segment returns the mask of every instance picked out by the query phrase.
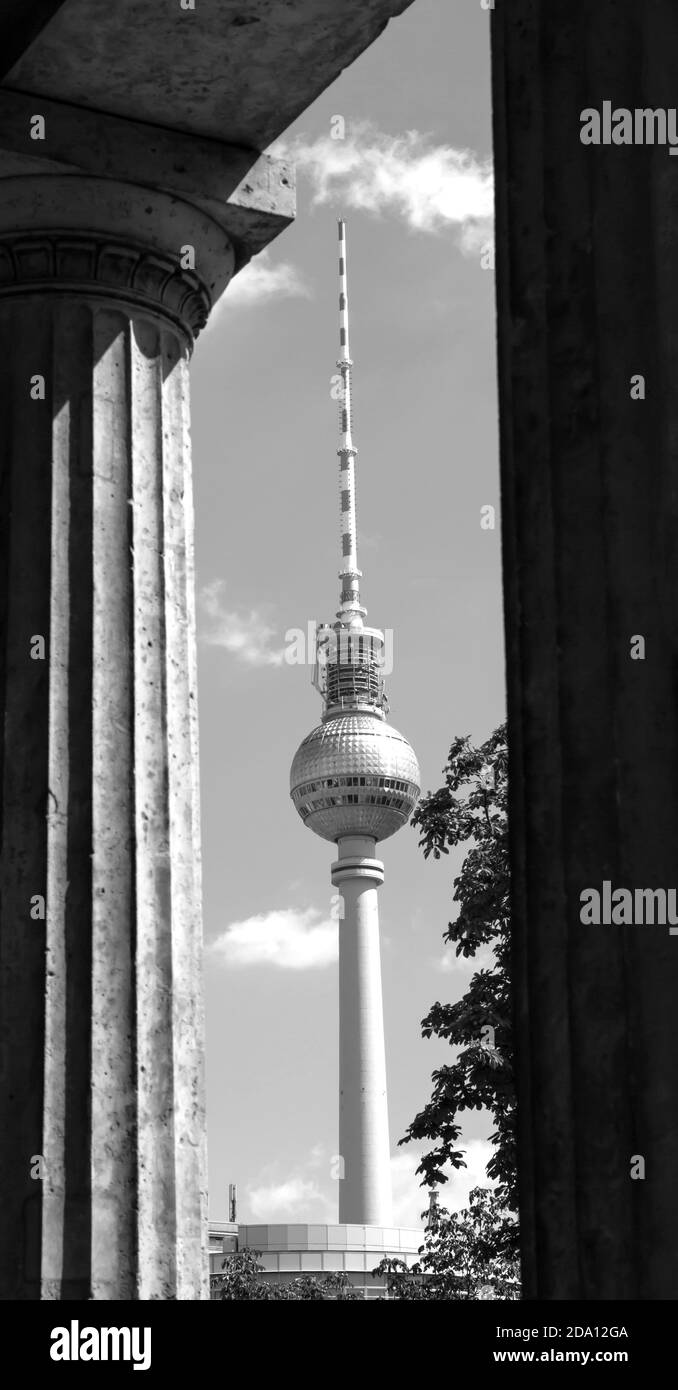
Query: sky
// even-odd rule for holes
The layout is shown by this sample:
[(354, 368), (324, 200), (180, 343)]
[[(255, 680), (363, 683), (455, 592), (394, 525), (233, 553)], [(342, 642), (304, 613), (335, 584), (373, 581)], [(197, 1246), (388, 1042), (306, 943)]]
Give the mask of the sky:
[[(239, 1222), (337, 1221), (338, 1193), (331, 1160), (338, 1150), (338, 978), (336, 925), (330, 919), (332, 846), (304, 828), (289, 799), (289, 768), (299, 742), (320, 721), (321, 701), (311, 685), (311, 665), (285, 661), (286, 635), (315, 621), (333, 621), (338, 600), (337, 404), (329, 395), (338, 352), (336, 219), (346, 217), (361, 591), (370, 624), (394, 630), (389, 722), (404, 733), (418, 754), (424, 793), (438, 788), (452, 738), (462, 733), (482, 742), (504, 717), (493, 273), (485, 252), (492, 232), (489, 17), (478, 1), (416, 0), (271, 148), (297, 161), (297, 221), (231, 283), (196, 346), (192, 371), (198, 608), (210, 1216), (226, 1220), (229, 1182), (237, 1185)], [(415, 1226), (428, 1198), (416, 1175), (417, 1147), (397, 1143), (429, 1097), (431, 1070), (454, 1059), (447, 1043), (421, 1039), (420, 1022), (434, 1001), (461, 997), (474, 968), (441, 939), (454, 910), (452, 880), (460, 859), (425, 860), (410, 825), (378, 847), (387, 875), (379, 893), (395, 1222)], [(485, 1172), (488, 1118), (472, 1111), (463, 1121), (469, 1168), (441, 1192), (442, 1205), (458, 1209)], [(496, 508), (495, 529), (481, 527), (481, 507)]]

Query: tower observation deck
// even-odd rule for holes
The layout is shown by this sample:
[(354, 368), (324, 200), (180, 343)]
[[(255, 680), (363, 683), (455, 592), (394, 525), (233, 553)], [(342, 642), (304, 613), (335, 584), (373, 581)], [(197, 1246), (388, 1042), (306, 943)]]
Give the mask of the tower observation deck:
[(344, 1175), (340, 1182), (339, 1221), (390, 1229), (392, 1210), (377, 890), (384, 877), (383, 864), (375, 857), (376, 843), (391, 836), (407, 822), (419, 797), (420, 775), (415, 753), (405, 738), (386, 721), (387, 704), (384, 683), (386, 646), (383, 631), (365, 625), (367, 613), (361, 599), (357, 547), (355, 476), (357, 451), (353, 440), (352, 399), (352, 361), (350, 357), (345, 223), (339, 221), (339, 325), (340, 439), (338, 448), (340, 511), (340, 600), (335, 622), (318, 628), (314, 682), (323, 700), (322, 720), (303, 741), (291, 763), (290, 796), (305, 825), (323, 838), (337, 844), (338, 857), (332, 866), (332, 882), (340, 891), (339, 967), (340, 1003), (340, 1101), (339, 1136)]

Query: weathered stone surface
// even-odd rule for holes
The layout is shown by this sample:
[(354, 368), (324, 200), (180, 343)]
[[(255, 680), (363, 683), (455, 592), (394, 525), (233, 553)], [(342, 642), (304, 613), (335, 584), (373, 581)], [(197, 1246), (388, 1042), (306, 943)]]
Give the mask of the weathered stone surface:
[[(122, 0), (114, 7), (99, 7), (94, 23), (90, 1), (5, 0), (0, 26), (7, 43), (0, 53), (0, 177), (73, 171), (131, 182), (176, 195), (209, 214), (227, 234), (235, 250), (235, 272), (287, 227), (294, 215), (294, 175), (289, 165), (259, 153), (377, 37), (390, 17), (405, 10), (412, 0), (362, 0), (337, 6), (334, 0), (296, 0), (293, 5), (273, 0), (198, 2), (194, 11), (160, 0)], [(30, 118), (37, 113), (45, 118), (45, 140), (32, 140)]]
[[(6, 256), (3, 271), (5, 293), (14, 293), (13, 278), (20, 288), (29, 281), (37, 291), (56, 276), (65, 288), (76, 290), (96, 282), (100, 293), (144, 302), (175, 315), (175, 322), (192, 336), (203, 326), (211, 306), (229, 282), (234, 268), (234, 254), (228, 236), (213, 219), (183, 200), (130, 183), (77, 176), (25, 174), (0, 180), (0, 238), (15, 237), (18, 249)], [(195, 253), (195, 270), (182, 271), (182, 249), (191, 246)], [(45, 247), (39, 250), (40, 233)]]
[[(6, 625), (2, 680), (6, 730), (1, 789), (3, 835), (0, 862), (2, 941), (0, 1000), (4, 1070), (0, 1164), (3, 1188), (0, 1291), (2, 1298), (198, 1298), (207, 1296), (199, 836), (191, 492), (187, 369), (194, 315), (207, 297), (193, 273), (180, 271), (170, 249), (124, 239), (130, 190), (101, 211), (110, 235), (80, 227), (69, 190), (67, 203), (51, 197), (52, 225), (11, 235), (5, 226), (17, 209), (3, 204), (0, 233), (0, 457), (4, 569), (0, 580)], [(31, 898), (46, 898), (46, 920), (31, 919)], [(45, 638), (45, 660), (31, 660), (31, 638)], [(45, 399), (31, 399), (31, 381), (44, 377)], [(30, 1175), (37, 1154), (45, 1161), (41, 1181)], [(25, 211), (34, 210), (34, 190), (27, 186)]]
[[(164, 0), (116, 0), (115, 6), (98, 5), (94, 19), (90, 0), (67, 0), (6, 75), (6, 86), (83, 106), (260, 150), (272, 141), (374, 41), (392, 16), (402, 13), (413, 0), (288, 0), (197, 0), (194, 12)], [(26, 0), (15, 0), (18, 19)]]
[[(138, 184), (186, 201), (212, 219), (227, 235), (235, 250), (237, 270), (291, 223), (295, 213), (295, 174), (291, 163), (217, 141), (101, 113), (0, 87), (0, 177), (6, 197), (6, 178), (62, 175), (66, 172)], [(37, 113), (45, 121), (45, 140), (31, 139), (31, 119)]]
[[(258, 152), (360, 53), (409, 0), (327, 0), (202, 4), (193, 12), (162, 0), (123, 0), (113, 8), (72, 0), (3, 0), (0, 11), (0, 233), (0, 690), (5, 728), (0, 760), (0, 1188), (0, 1298), (199, 1298), (207, 1295), (201, 1009), (199, 851), (187, 360), (194, 335), (233, 274), (289, 222), (295, 209), (292, 171)], [(45, 117), (44, 140), (31, 141), (31, 116)], [(31, 637), (45, 638), (44, 660), (31, 660)], [(46, 897), (47, 922), (30, 908)]]
[[(524, 1290), (528, 1298), (645, 1299), (678, 1298), (678, 1032), (678, 941), (665, 926), (583, 926), (579, 894), (588, 887), (676, 887), (678, 830), (678, 622), (678, 396), (673, 386), (678, 374), (678, 164), (665, 147), (584, 146), (580, 141), (580, 111), (608, 100), (626, 108), (675, 106), (678, 12), (668, 0), (646, 6), (629, 1), (518, 0), (493, 12), (494, 124), (497, 191), (497, 282), (503, 531), (509, 728)], [(646, 637), (646, 660), (630, 660), (632, 635)], [(646, 376), (646, 400), (631, 400), (631, 376)], [(645, 1181), (629, 1177), (634, 1153), (645, 1156)]]

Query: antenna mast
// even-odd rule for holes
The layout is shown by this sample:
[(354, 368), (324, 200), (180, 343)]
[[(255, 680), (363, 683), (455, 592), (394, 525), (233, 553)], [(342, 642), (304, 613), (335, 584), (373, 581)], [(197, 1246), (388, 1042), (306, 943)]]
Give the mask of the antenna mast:
[(340, 355), (337, 362), (342, 381), (340, 420), (340, 444), (337, 451), (340, 462), (339, 482), (341, 526), (341, 565), (339, 576), (342, 582), (340, 608), (337, 617), (349, 627), (362, 627), (366, 610), (360, 603), (359, 581), (362, 576), (358, 567), (357, 552), (355, 491), (355, 460), (357, 452), (352, 439), (351, 360), (350, 356), (345, 223), (341, 218), (338, 223), (339, 245), (339, 327)]
[(316, 659), (312, 679), (325, 703), (324, 720), (347, 711), (366, 710), (383, 719), (387, 704), (384, 688), (385, 643), (383, 632), (365, 626), (366, 608), (361, 604), (359, 582), (362, 575), (357, 560), (355, 481), (355, 458), (357, 453), (352, 436), (351, 367), (349, 337), (345, 224), (342, 218), (339, 222), (339, 330), (340, 355), (336, 364), (341, 374), (339, 468), (341, 559), (339, 575), (341, 582), (340, 606), (334, 624), (319, 626), (316, 636)]

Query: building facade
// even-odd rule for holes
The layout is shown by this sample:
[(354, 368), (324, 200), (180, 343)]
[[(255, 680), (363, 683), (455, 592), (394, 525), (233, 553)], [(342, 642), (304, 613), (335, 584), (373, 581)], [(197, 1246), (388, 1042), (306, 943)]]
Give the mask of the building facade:
[(386, 1277), (373, 1273), (385, 1258), (398, 1259), (409, 1267), (417, 1262), (419, 1248), (423, 1242), (423, 1231), (417, 1228), (380, 1227), (375, 1225), (335, 1224), (240, 1224), (212, 1222), (210, 1226), (210, 1274), (214, 1295), (218, 1284), (218, 1276), (230, 1254), (247, 1249), (258, 1252), (263, 1281), (279, 1284), (289, 1283), (302, 1276), (320, 1278), (328, 1274), (344, 1274), (351, 1285), (367, 1299), (384, 1298), (386, 1291)]

